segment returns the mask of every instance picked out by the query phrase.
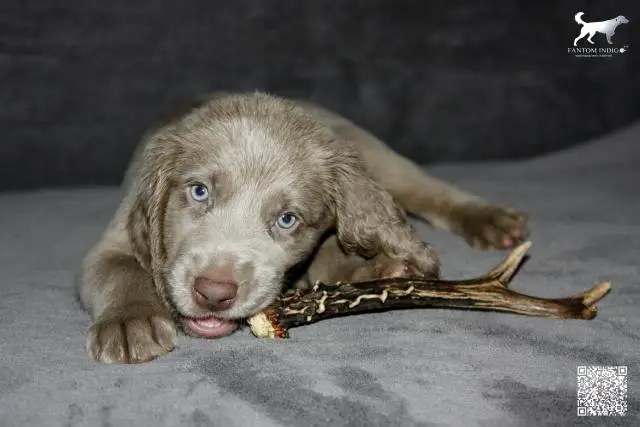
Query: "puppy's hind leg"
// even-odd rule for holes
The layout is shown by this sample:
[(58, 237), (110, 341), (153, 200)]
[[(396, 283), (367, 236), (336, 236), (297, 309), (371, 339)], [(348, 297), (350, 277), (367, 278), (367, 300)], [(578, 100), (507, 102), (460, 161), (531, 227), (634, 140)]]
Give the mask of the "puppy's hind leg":
[(593, 32), (589, 32), (589, 37), (587, 39), (588, 42), (592, 44), (596, 43), (592, 40), (593, 37), (596, 33), (596, 31), (591, 31)]

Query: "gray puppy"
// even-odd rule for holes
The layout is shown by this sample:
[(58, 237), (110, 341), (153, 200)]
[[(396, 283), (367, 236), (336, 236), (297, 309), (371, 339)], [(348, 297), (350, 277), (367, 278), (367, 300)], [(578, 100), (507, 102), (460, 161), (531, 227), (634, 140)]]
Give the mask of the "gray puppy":
[(316, 106), (259, 93), (214, 95), (160, 125), (144, 136), (125, 178), (126, 195), (106, 231), (84, 260), (79, 282), (79, 296), (95, 320), (87, 339), (87, 350), (94, 359), (108, 363), (139, 363), (172, 351), (178, 328), (191, 335), (211, 338), (231, 334), (240, 319), (251, 316), (272, 302), (287, 284), (305, 286), (317, 280), (332, 282), (396, 276), (439, 276), (439, 262), (432, 248), (420, 240), (406, 221), (407, 210), (435, 226), (453, 231), (477, 248), (509, 248), (524, 239), (527, 218), (520, 212), (490, 204), (455, 187), (428, 176), (420, 167), (394, 152), (375, 137), (344, 118)]

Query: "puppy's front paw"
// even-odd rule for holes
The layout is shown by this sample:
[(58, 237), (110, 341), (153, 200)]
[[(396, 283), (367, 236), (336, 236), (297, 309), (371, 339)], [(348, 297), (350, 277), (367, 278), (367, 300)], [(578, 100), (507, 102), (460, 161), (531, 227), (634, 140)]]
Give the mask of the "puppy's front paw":
[(381, 253), (373, 259), (367, 261), (353, 271), (349, 279), (353, 282), (366, 281), (387, 278), (412, 278), (420, 277), (437, 278), (439, 275), (439, 265), (435, 256), (433, 259), (433, 265), (430, 264), (426, 271), (423, 271), (424, 265), (420, 268), (416, 267), (413, 263), (398, 260), (389, 257)]
[(439, 258), (434, 248), (430, 245), (424, 242), (419, 242), (416, 249), (403, 259), (407, 260), (403, 262), (405, 274), (402, 276), (395, 276), (398, 277), (419, 277), (433, 279), (438, 279), (440, 276), (440, 267), (441, 269)]
[(133, 304), (126, 307), (117, 309), (107, 309), (91, 328), (87, 338), (87, 351), (95, 360), (105, 363), (115, 363), (126, 364), (147, 362), (173, 350), (177, 333), (175, 323), (163, 312), (143, 304)]
[(485, 250), (492, 249), (509, 249), (522, 242), (526, 238), (528, 216), (524, 213), (510, 208), (480, 203), (468, 203), (455, 208), (453, 219), (456, 231), (474, 248)]

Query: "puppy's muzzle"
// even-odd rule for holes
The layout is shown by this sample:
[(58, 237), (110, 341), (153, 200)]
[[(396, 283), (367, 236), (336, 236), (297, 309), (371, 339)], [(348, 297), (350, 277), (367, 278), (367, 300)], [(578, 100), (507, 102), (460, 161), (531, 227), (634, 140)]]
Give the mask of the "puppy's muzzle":
[(217, 267), (211, 268), (205, 271), (196, 278), (194, 285), (195, 300), (198, 305), (212, 311), (220, 311), (229, 309), (234, 304), (238, 289), (237, 279), (235, 270), (232, 265), (228, 264), (221, 267)]

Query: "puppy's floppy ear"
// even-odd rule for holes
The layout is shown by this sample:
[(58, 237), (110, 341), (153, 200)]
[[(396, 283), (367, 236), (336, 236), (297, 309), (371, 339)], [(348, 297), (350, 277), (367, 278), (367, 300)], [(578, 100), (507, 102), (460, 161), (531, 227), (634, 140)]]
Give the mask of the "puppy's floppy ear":
[(434, 250), (417, 236), (407, 222), (405, 212), (385, 189), (366, 175), (363, 168), (357, 164), (345, 165), (338, 168), (337, 193), (334, 200), (335, 206), (337, 236), (344, 250), (350, 253), (357, 253), (367, 258), (383, 253), (390, 257), (412, 265), (425, 275), (438, 277), (439, 273), (439, 262)]
[(141, 153), (138, 165), (139, 169), (131, 187), (133, 202), (127, 220), (127, 229), (134, 253), (138, 261), (148, 272), (154, 272), (166, 256), (163, 237), (164, 217), (169, 195), (170, 181), (170, 159), (166, 156), (157, 155), (151, 147)]

